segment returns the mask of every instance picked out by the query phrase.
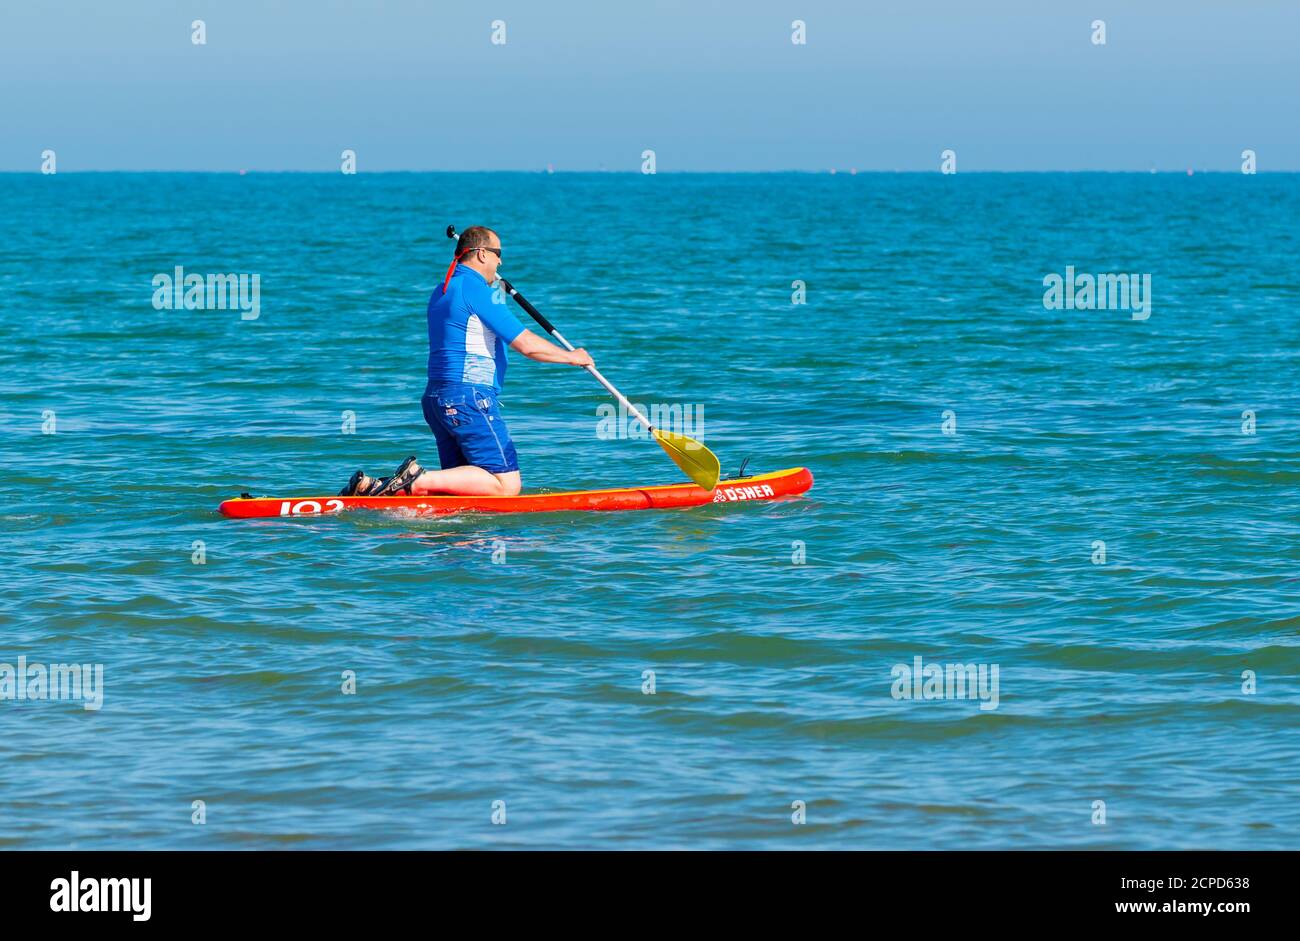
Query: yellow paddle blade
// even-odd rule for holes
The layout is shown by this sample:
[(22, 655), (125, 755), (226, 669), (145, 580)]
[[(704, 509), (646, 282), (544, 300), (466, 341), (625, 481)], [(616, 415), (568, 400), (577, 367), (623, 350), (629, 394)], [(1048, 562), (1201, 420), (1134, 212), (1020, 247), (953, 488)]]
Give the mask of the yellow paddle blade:
[(710, 491), (716, 489), (720, 476), (720, 463), (718, 458), (701, 443), (684, 435), (655, 429), (653, 433), (654, 437), (669, 456), (694, 482), (704, 489)]

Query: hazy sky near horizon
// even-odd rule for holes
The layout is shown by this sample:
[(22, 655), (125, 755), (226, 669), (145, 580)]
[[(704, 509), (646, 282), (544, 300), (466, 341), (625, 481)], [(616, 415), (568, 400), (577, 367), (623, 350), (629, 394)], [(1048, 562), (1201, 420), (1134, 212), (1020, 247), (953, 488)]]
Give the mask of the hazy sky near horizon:
[[(132, 0), (120, 4), (80, 1), (5, 5), (0, 14), (0, 171), (38, 171), (44, 149), (56, 150), (60, 170), (337, 170), (344, 148), (357, 151), (359, 170), (639, 170), (643, 149), (655, 150), (658, 170), (937, 170), (943, 149), (956, 150), (959, 170), (1238, 170), (1243, 148), (1257, 151), (1260, 171), (1300, 169), (1300, 3), (1293, 0), (1119, 2), (1115, 0), (911, 0), (901, 3), (801, 0), (598, 2), (591, 0), (493, 0), (485, 4), (395, 0)], [(791, 21), (807, 22), (807, 45), (791, 44)], [(207, 45), (192, 45), (190, 23), (206, 22)], [(491, 44), (491, 22), (505, 20), (507, 43)], [(1107, 45), (1093, 45), (1091, 22), (1106, 22)]]

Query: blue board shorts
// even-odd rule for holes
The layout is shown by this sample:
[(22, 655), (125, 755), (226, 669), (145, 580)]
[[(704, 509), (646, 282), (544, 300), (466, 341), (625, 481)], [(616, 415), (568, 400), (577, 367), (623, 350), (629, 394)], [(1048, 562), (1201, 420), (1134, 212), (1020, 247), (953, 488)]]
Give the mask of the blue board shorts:
[(497, 394), (490, 386), (466, 384), (443, 384), (426, 388), (422, 401), (424, 416), (436, 439), (441, 467), (445, 469), (473, 464), (495, 474), (519, 470), (516, 450), (501, 414)]

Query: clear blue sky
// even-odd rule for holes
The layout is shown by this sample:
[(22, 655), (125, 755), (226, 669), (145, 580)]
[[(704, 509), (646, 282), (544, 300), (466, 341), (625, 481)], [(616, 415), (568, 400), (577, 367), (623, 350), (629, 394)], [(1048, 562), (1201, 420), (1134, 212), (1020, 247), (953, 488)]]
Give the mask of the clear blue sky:
[[(492, 0), (488, 3), (399, 0), (144, 0), (25, 3), (7, 0), (0, 11), (0, 170), (36, 171), (42, 149), (56, 150), (60, 172), (95, 169), (226, 170), (336, 170), (344, 147), (357, 150), (360, 171), (462, 169), (637, 170), (643, 148), (656, 150), (659, 170), (936, 169), (942, 149), (956, 149), (959, 170), (1238, 169), (1243, 148), (1257, 150), (1260, 170), (1300, 170), (1300, 4), (1294, 0), (1144, 0), (959, 0), (887, 2), (802, 0), (599, 2), (592, 0)], [(807, 21), (808, 45), (791, 45), (790, 22)], [(1108, 45), (1091, 45), (1090, 22), (1106, 20)], [(190, 44), (190, 21), (207, 23), (208, 45)], [(507, 45), (490, 44), (490, 22), (506, 20)]]

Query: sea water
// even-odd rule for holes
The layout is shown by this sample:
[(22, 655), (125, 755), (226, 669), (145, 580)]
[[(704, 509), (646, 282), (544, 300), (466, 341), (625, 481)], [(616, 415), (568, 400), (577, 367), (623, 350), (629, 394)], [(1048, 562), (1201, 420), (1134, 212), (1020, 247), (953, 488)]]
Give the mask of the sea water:
[[(1300, 843), (1300, 495), (1299, 176), (1219, 174), (445, 174), (247, 174), (0, 174), (1, 429), (0, 586), (0, 717), (0, 846), (26, 848), (1296, 848)], [(409, 454), (437, 463), (420, 407), (426, 355), (424, 305), (450, 259), (447, 224), (495, 226), (504, 244), (503, 272), (635, 402), (688, 414), (729, 475), (808, 465), (817, 483), (803, 499), (645, 513), (228, 520), (215, 509), (233, 495), (316, 496), (335, 492), (355, 469), (386, 474)], [(608, 416), (609, 396), (581, 370), (512, 358), (502, 401), (528, 490), (663, 484), (681, 477), (659, 448)], [(97, 709), (73, 695), (71, 664), (100, 671)], [(192, 306), (174, 288), (178, 272), (203, 280)], [(230, 279), (222, 303), (206, 295), (209, 275)]]

